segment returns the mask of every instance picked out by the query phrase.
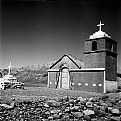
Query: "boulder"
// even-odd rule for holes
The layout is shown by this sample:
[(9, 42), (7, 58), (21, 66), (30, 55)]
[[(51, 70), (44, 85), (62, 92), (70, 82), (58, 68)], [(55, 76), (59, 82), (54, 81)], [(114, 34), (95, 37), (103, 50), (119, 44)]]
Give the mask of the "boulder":
[(105, 112), (108, 113), (109, 111), (107, 106), (100, 106), (100, 109)]
[(12, 102), (10, 105), (6, 104), (0, 104), (1, 107), (4, 107), (10, 109), (14, 108), (15, 104), (15, 102)]
[(49, 116), (48, 119), (49, 120), (53, 120), (55, 118), (53, 116)]
[(84, 119), (87, 121), (91, 121), (91, 119), (89, 115), (84, 115)]
[(62, 111), (60, 110), (54, 109), (49, 112), (52, 114), (56, 114)]
[(100, 117), (105, 115), (105, 112), (96, 107), (93, 108), (93, 109), (95, 113), (95, 115), (96, 115)]
[(92, 110), (88, 109), (86, 110), (85, 110), (82, 112), (86, 115), (94, 115), (96, 113)]
[(115, 104), (119, 107), (121, 107), (121, 101), (119, 101)]
[(121, 121), (121, 120), (120, 116), (112, 116), (111, 119), (111, 121)]
[(72, 110), (68, 107), (67, 107), (64, 112), (66, 113), (70, 113), (71, 111)]
[(60, 102), (58, 102), (54, 100), (50, 100), (47, 102), (47, 106), (48, 105), (52, 107), (59, 107), (60, 106)]
[(87, 99), (85, 98), (78, 98), (78, 99), (80, 103), (80, 104), (85, 105), (86, 105)]
[(117, 108), (113, 108), (111, 111), (112, 114), (115, 115), (120, 115), (120, 110)]
[(78, 118), (82, 118), (84, 116), (82, 112), (75, 112), (73, 113), (74, 117)]
[(101, 100), (105, 100), (109, 99), (109, 96), (108, 95), (105, 95), (101, 97), (103, 99)]
[(86, 102), (86, 107), (89, 108), (93, 107), (93, 103), (91, 102)]

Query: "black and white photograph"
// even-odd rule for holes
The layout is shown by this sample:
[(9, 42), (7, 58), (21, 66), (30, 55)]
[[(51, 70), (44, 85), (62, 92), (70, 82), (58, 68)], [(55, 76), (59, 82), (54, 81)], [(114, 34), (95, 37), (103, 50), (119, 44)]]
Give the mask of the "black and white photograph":
[(121, 121), (121, 1), (119, 0), (1, 0), (0, 3), (0, 121)]

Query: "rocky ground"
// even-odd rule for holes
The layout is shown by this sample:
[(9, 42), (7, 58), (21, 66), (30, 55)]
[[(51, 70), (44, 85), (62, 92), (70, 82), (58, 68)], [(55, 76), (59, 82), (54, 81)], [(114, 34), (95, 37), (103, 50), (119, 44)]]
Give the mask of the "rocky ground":
[(34, 87), (30, 88), (25, 88), (25, 90), (18, 89), (10, 89), (2, 91), (1, 89), (0, 110), (0, 121), (120, 121), (121, 119), (121, 100), (120, 93), (100, 94), (95, 93), (91, 92), (84, 92), (69, 90), (59, 90), (44, 88), (37, 88)]
[(50, 121), (48, 120), (55, 121), (120, 121), (121, 119), (121, 99), (119, 98), (113, 99), (106, 95), (105, 95), (101, 97), (81, 98), (83, 97), (71, 98), (66, 96), (66, 97), (56, 99), (42, 98), (39, 99), (35, 101), (28, 101), (30, 100), (19, 101), (11, 100), (13, 101), (9, 104), (0, 104), (0, 121)]

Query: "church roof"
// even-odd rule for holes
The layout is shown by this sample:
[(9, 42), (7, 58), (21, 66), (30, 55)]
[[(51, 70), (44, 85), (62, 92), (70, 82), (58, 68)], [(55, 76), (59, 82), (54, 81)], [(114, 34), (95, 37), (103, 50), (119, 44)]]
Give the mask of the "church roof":
[(94, 33), (93, 35), (90, 35), (89, 39), (92, 39), (105, 37), (111, 38), (111, 36), (110, 36), (101, 30), (101, 26), (105, 24), (102, 24), (101, 21), (99, 22), (101, 23), (96, 26), (99, 26), (99, 31)]
[(109, 35), (102, 31), (97, 31), (99, 32), (95, 32), (92, 36), (91, 34), (89, 39), (101, 38), (102, 37), (107, 37), (111, 38)]
[[(72, 54), (64, 54), (63, 56), (50, 67), (50, 69), (54, 67), (55, 66), (66, 57), (73, 63), (74, 63), (74, 64), (77, 68), (81, 68), (84, 67), (84, 62), (80, 59), (76, 57), (71, 55)], [(66, 61), (66, 60), (65, 59), (65, 61)], [(67, 61), (67, 63), (68, 63), (68, 62)]]

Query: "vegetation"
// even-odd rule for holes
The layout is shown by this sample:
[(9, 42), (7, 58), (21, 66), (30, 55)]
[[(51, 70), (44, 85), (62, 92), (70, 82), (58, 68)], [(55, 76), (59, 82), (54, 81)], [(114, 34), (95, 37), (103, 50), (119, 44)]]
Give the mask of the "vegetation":
[(29, 67), (24, 67), (18, 71), (16, 71), (18, 72), (13, 75), (16, 76), (18, 81), (22, 82), (26, 85), (25, 86), (31, 87), (35, 87), (46, 86), (47, 84), (47, 69), (48, 69), (44, 64), (42, 67), (38, 67), (30, 66), (31, 67), (27, 66)]

